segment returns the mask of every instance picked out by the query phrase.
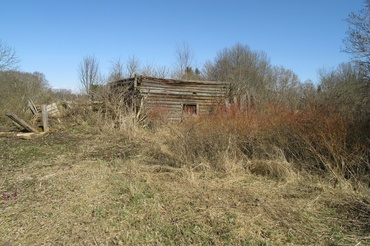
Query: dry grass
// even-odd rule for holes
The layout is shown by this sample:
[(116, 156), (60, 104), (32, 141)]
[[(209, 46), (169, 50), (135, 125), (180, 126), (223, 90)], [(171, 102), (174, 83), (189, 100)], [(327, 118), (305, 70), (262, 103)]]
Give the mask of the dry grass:
[(75, 244), (98, 245), (130, 245), (135, 244), (158, 245), (231, 245), (284, 245), (289, 244), (354, 245), (360, 243), (364, 245), (370, 242), (370, 194), (368, 189), (353, 190), (352, 186), (341, 183), (334, 187), (332, 180), (298, 172), (291, 167), (282, 154), (274, 161), (241, 159), (229, 152), (220, 151), (218, 166), (206, 159), (191, 165), (177, 165), (173, 150), (165, 142), (174, 137), (174, 126), (168, 126), (153, 132), (148, 131), (131, 133), (80, 134), (76, 125), (73, 131), (59, 131), (44, 138), (26, 141), (10, 137), (2, 139), (0, 151), (1, 161), (0, 192), (10, 196), (1, 200), (0, 244), (5, 245), (71, 245)]
[(10, 134), (0, 135), (0, 191), (3, 197), (0, 201), (0, 245), (7, 245), (256, 245), (365, 245), (370, 243), (370, 192), (366, 184), (366, 156), (368, 152), (366, 141), (358, 141), (346, 119), (329, 109), (324, 114), (313, 107), (306, 111), (292, 112), (283, 108), (266, 107), (264, 111), (235, 112), (219, 114), (177, 124), (147, 119), (141, 121), (133, 113), (119, 114), (98, 105), (94, 107), (73, 108), (69, 113), (69, 117), (62, 120), (60, 125), (53, 125), (50, 135), (29, 141), (20, 140)]
[[(353, 186), (363, 185), (370, 186), (370, 178), (368, 174), (370, 170), (369, 159), (370, 142), (365, 132), (354, 126), (354, 122), (345, 115), (331, 108), (324, 108), (311, 105), (300, 111), (292, 111), (285, 107), (272, 105), (258, 111), (252, 109), (247, 112), (217, 112), (213, 115), (187, 121), (179, 125), (166, 124), (155, 129), (147, 156), (153, 156), (155, 160), (174, 166), (196, 166), (200, 165), (214, 170), (228, 172), (228, 169), (237, 169), (241, 171), (262, 173), (279, 178), (298, 170), (321, 175), (328, 175), (340, 182), (350, 182)], [(233, 163), (230, 167), (229, 163)]]

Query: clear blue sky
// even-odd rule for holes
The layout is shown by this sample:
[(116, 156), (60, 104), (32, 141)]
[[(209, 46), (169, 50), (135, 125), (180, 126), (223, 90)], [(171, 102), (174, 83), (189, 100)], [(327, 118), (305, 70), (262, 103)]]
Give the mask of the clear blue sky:
[(335, 68), (339, 63), (349, 61), (349, 56), (341, 51), (344, 46), (342, 41), (348, 28), (345, 20), (350, 12), (357, 12), (364, 7), (364, 0), (196, 0), (181, 1), (171, 0), (137, 0), (133, 1), (115, 0), (62, 0), (0, 0), (0, 38), (15, 49), (20, 59), (20, 70), (28, 72), (43, 72), (52, 87), (75, 89), (79, 87), (77, 69), (84, 56), (93, 54), (99, 59), (102, 72), (107, 73), (112, 60), (120, 56), (124, 59), (134, 55), (142, 62), (171, 67), (176, 63), (175, 52), (177, 45), (186, 42), (193, 49), (199, 69), (206, 60), (213, 60), (219, 50), (237, 43), (249, 45), (252, 50), (265, 51), (270, 59), (272, 65), (282, 66), (295, 72), (302, 82), (308, 79), (318, 82), (317, 70), (324, 67)]

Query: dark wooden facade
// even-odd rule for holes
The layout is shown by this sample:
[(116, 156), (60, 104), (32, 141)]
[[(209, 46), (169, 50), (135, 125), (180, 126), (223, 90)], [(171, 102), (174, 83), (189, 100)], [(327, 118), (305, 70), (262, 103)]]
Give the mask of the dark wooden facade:
[(143, 76), (135, 76), (137, 77), (120, 80), (110, 84), (114, 87), (125, 86), (131, 92), (133, 108), (141, 106), (150, 111), (162, 114), (169, 119), (182, 119), (191, 115), (202, 115), (210, 113), (216, 107), (224, 104), (229, 92), (229, 88), (228, 83), (212, 81), (179, 80), (158, 78)]

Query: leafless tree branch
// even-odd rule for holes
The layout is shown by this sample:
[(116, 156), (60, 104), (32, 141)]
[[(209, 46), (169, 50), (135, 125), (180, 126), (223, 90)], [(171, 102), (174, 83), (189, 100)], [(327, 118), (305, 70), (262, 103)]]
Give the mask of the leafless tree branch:
[(370, 78), (370, 0), (366, 0), (366, 4), (365, 8), (360, 11), (359, 14), (351, 13), (346, 20), (349, 25), (349, 28), (347, 32), (347, 36), (344, 40), (345, 47), (344, 51), (348, 53), (352, 54), (354, 61), (359, 65), (366, 77)]
[(19, 60), (17, 56), (16, 55), (15, 50), (10, 47), (5, 43), (1, 40), (0, 41), (0, 71), (6, 70), (10, 70), (16, 68), (16, 64), (19, 63)]

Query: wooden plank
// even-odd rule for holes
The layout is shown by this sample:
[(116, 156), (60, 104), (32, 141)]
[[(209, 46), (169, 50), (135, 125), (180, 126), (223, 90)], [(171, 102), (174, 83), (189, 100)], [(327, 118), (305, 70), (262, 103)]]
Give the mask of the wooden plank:
[(158, 84), (166, 86), (171, 86), (182, 87), (186, 86), (195, 87), (224, 87), (224, 88), (228, 87), (228, 84), (222, 83), (169, 83), (165, 81), (158, 81), (146, 80), (141, 82), (140, 86), (143, 86), (149, 84)]
[(180, 96), (182, 95), (187, 96), (191, 96), (198, 97), (196, 96), (209, 97), (220, 97), (224, 98), (226, 94), (226, 92), (219, 91), (215, 92), (211, 92), (209, 91), (205, 92), (199, 91), (191, 91), (179, 90), (163, 89), (145, 88), (140, 91), (143, 95), (148, 94), (156, 94), (169, 95)]
[(15, 122), (21, 126), (25, 129), (31, 132), (38, 133), (39, 133), (39, 131), (21, 119), (14, 114), (10, 112), (7, 112), (6, 115), (7, 116)]
[(28, 105), (33, 114), (33, 115), (37, 115), (38, 112), (36, 107), (32, 100), (29, 100), (28, 103)]
[(228, 83), (227, 82), (213, 81), (192, 80), (182, 80), (170, 79), (166, 79), (151, 77), (142, 77), (142, 81), (144, 82), (145, 81), (165, 83), (176, 84), (194, 84), (213, 85), (224, 84), (228, 85)]
[(41, 133), (37, 134), (30, 132), (28, 133), (18, 133), (16, 136), (20, 138), (28, 140), (40, 137), (45, 135), (47, 133)]
[(59, 114), (59, 110), (56, 103), (53, 103), (48, 105), (47, 104), (46, 109), (47, 111), (50, 116), (52, 117), (55, 116), (53, 117), (59, 116), (60, 112)]
[(181, 95), (187, 96), (191, 96), (198, 97), (196, 96), (213, 97), (225, 97), (225, 94), (227, 94), (220, 91), (215, 93), (211, 93), (207, 92), (206, 93), (202, 92), (188, 91), (180, 91), (165, 89), (154, 89), (150, 88), (152, 89), (146, 89), (148, 90), (142, 89), (141, 93), (142, 92), (144, 94), (153, 94), (172, 95), (176, 95), (180, 96)]
[(48, 115), (47, 105), (43, 104), (45, 105), (42, 105), (42, 119), (43, 131), (45, 132), (49, 132), (49, 128)]
[(187, 104), (200, 104), (203, 106), (214, 106), (221, 105), (222, 103), (222, 101), (215, 103), (210, 102), (198, 101), (193, 100), (191, 101), (187, 101), (183, 100), (185, 101), (148, 101), (144, 102), (145, 105), (152, 106), (159, 106), (157, 107), (164, 106), (169, 107), (178, 105)]
[(227, 87), (223, 86), (212, 86), (208, 85), (200, 86), (184, 85), (180, 86), (176, 85), (165, 84), (149, 83), (144, 83), (140, 88), (140, 90), (160, 89), (165, 90), (169, 90), (186, 91), (190, 92), (213, 93), (211, 92), (226, 93), (227, 91)]
[(156, 93), (143, 93), (141, 94), (148, 97), (169, 98), (177, 99), (186, 98), (192, 99), (211, 100), (222, 100), (226, 97), (224, 96), (216, 96), (210, 97), (212, 96), (193, 95), (186, 95), (182, 94), (177, 95), (173, 94), (166, 94), (160, 93), (162, 94)]

